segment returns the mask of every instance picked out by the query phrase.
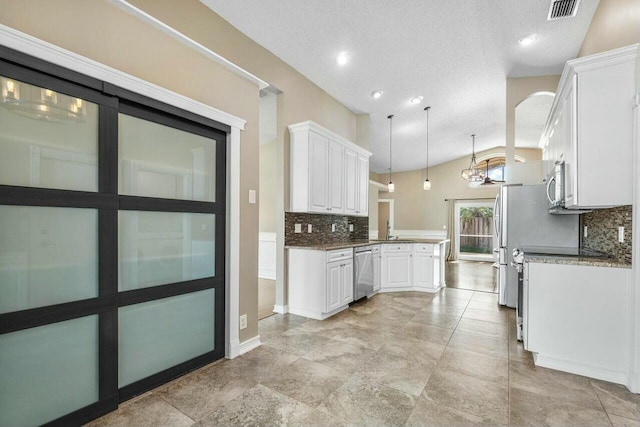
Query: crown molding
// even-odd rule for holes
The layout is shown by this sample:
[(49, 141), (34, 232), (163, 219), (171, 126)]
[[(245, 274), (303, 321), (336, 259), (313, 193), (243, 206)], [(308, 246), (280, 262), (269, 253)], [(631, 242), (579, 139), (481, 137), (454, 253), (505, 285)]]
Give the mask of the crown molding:
[(128, 13), (147, 23), (192, 49), (200, 53), (238, 75), (250, 81), (255, 84), (261, 89), (269, 87), (268, 83), (251, 73), (247, 71), (201, 44), (192, 39), (137, 7), (124, 0), (108, 0), (113, 4)]
[(0, 45), (43, 60), (139, 94), (202, 116), (239, 129), (243, 130), (247, 121), (190, 98), (103, 64), (4, 25), (0, 24)]

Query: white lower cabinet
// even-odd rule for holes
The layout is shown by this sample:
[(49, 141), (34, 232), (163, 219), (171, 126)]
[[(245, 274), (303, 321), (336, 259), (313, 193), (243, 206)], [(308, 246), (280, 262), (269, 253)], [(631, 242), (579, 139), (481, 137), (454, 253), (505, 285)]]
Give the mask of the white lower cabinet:
[(593, 266), (553, 264), (525, 262), (523, 297), (523, 328), (524, 348), (534, 353), (534, 361), (536, 365), (622, 384), (627, 380), (629, 365), (628, 361), (629, 335), (626, 327), (629, 323), (631, 314), (630, 299), (632, 276), (632, 269)]
[(434, 277), (433, 254), (431, 253), (416, 252), (413, 257), (412, 261), (414, 284), (415, 287), (427, 289), (432, 289), (434, 286)]
[(383, 244), (381, 250), (382, 254), (381, 261), (381, 272), (382, 282), (381, 284), (383, 289), (394, 289), (398, 290), (411, 287), (412, 281), (411, 244)]
[(327, 286), (326, 313), (331, 312), (353, 301), (353, 260), (347, 260), (343, 261), (337, 261), (327, 264)]
[(374, 273), (373, 275), (374, 279), (373, 292), (375, 293), (380, 291), (381, 287), (381, 260), (380, 247), (381, 246), (377, 245), (372, 248), (373, 254), (373, 265)]
[(322, 320), (348, 307), (349, 303), (353, 301), (353, 249), (348, 249), (329, 251), (289, 248), (288, 253), (288, 300), (289, 312), (298, 315), (315, 319)]
[(415, 290), (429, 292), (435, 292), (441, 287), (439, 245), (427, 243), (386, 243), (381, 245), (381, 291)]

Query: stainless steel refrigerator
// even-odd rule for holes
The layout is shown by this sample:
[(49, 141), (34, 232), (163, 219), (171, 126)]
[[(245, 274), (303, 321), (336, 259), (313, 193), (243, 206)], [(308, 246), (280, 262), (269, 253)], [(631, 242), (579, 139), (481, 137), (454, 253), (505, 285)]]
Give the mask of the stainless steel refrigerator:
[(497, 237), (498, 251), (498, 262), (497, 287), (499, 291), (499, 304), (511, 307), (516, 307), (518, 295), (517, 278), (516, 268), (511, 265), (513, 249), (525, 246), (538, 246), (572, 248), (579, 246), (579, 215), (551, 215), (548, 211), (545, 185), (504, 185), (500, 187), (494, 210), (494, 229)]

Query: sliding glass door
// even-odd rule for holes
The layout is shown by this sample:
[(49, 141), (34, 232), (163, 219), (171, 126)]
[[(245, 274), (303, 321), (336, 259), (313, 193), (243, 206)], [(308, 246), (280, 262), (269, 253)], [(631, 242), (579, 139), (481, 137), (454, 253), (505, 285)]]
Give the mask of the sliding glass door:
[(458, 259), (464, 260), (487, 261), (493, 261), (493, 202), (483, 201), (458, 201), (456, 204), (456, 231), (455, 235), (457, 242), (456, 246), (459, 252)]
[(116, 408), (118, 403), (199, 366), (224, 356), (225, 172), (227, 128), (215, 122), (0, 47), (0, 185), (0, 425), (80, 424)]

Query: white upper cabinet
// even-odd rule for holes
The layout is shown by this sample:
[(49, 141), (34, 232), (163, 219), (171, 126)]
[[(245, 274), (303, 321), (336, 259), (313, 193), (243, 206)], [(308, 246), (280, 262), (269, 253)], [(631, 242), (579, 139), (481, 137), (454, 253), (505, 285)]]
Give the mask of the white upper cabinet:
[(290, 153), (290, 210), (294, 212), (304, 212), (368, 216), (369, 157), (371, 153), (311, 121), (288, 126), (291, 136)]
[(309, 178), (309, 210), (313, 212), (323, 212), (330, 209), (329, 198), (329, 139), (313, 133), (309, 133), (309, 139), (308, 146), (309, 154), (308, 158)]
[(564, 202), (566, 208), (597, 208), (632, 204), (632, 131), (633, 127), (632, 110), (635, 91), (634, 70), (638, 46), (635, 45), (568, 61), (563, 72), (553, 105), (541, 141), (547, 176), (551, 173), (553, 162), (565, 161), (565, 180)]

